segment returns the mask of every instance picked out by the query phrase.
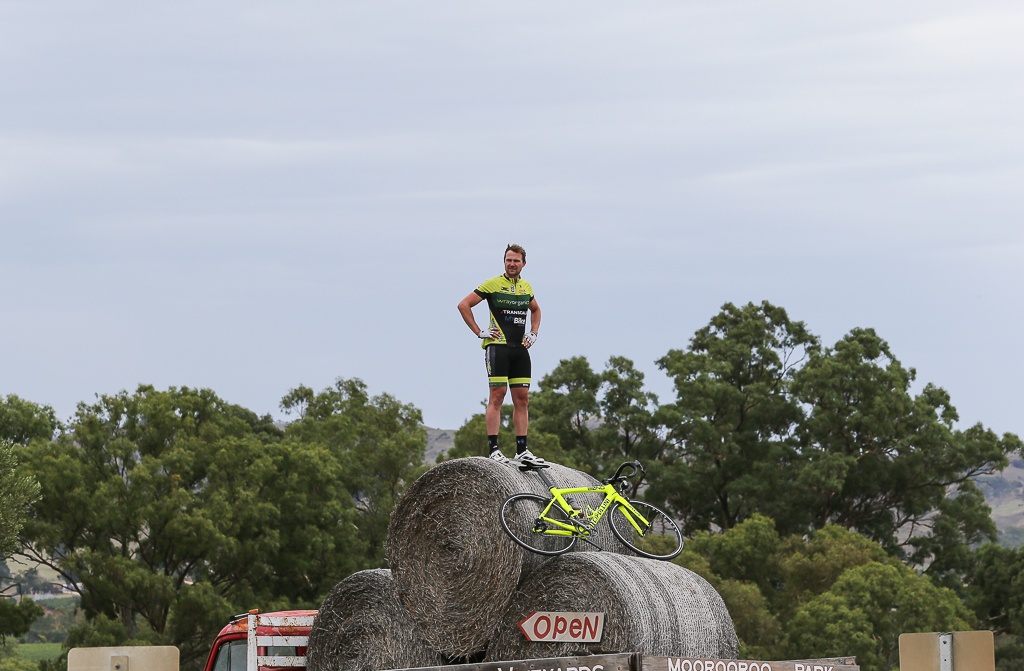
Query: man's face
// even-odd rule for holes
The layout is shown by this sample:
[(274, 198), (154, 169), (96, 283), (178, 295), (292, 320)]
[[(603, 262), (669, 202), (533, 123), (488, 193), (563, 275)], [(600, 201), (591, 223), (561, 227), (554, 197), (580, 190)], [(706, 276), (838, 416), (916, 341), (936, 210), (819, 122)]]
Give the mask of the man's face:
[(505, 274), (510, 278), (515, 278), (519, 276), (525, 263), (522, 258), (522, 254), (510, 250), (505, 253), (504, 261), (505, 269)]

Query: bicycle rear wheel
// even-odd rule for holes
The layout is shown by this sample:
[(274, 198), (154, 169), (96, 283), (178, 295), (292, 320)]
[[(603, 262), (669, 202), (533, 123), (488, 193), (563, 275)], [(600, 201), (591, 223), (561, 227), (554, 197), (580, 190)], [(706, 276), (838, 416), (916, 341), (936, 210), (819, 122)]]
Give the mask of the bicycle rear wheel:
[[(679, 528), (669, 515), (651, 504), (635, 500), (628, 503), (648, 522), (646, 526), (620, 503), (614, 504), (609, 512), (609, 524), (613, 533), (619, 541), (638, 554), (649, 558), (667, 560), (676, 557), (683, 549), (683, 537)], [(637, 530), (631, 522), (632, 518), (642, 530)]]
[[(576, 535), (548, 535), (543, 532), (554, 527), (540, 519), (541, 514), (551, 499), (533, 494), (524, 493), (511, 496), (502, 504), (500, 511), (500, 520), (502, 527), (512, 540), (522, 547), (536, 553), (549, 556), (560, 555), (570, 550), (576, 542)], [(552, 506), (547, 516), (556, 520), (568, 522), (568, 516), (557, 504)]]

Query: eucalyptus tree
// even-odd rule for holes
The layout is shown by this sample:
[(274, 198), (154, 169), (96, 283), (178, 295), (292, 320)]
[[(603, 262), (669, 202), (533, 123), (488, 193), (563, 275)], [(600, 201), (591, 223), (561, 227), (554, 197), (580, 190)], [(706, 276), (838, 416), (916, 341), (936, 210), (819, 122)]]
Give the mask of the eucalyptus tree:
[(346, 489), (356, 507), (355, 529), (364, 549), (367, 567), (383, 566), (385, 540), (389, 517), (399, 496), (425, 469), (424, 460), (427, 438), (420, 410), (386, 393), (371, 396), (362, 380), (338, 378), (332, 386), (316, 392), (304, 385), (291, 389), (281, 401), (281, 409), (298, 417), (284, 428), (286, 440), (325, 449), (339, 465), (338, 483)]
[(914, 393), (915, 369), (904, 367), (873, 329), (854, 329), (832, 347), (814, 351), (806, 364), (794, 375), (793, 397), (808, 410), (798, 431), (800, 450), (806, 462), (795, 478), (795, 506), (809, 514), (805, 524), (810, 529), (833, 523), (857, 531), (940, 578), (944, 572), (958, 573), (966, 567), (970, 546), (995, 537), (996, 529), (975, 478), (1006, 468), (1009, 454), (1021, 448), (1021, 440), (1012, 434), (998, 435), (978, 424), (960, 430), (957, 425), (958, 415), (947, 392), (931, 383)]
[[(18, 538), (31, 505), (39, 496), (39, 484), (24, 466), (20, 466), (15, 450), (17, 445), (24, 445), (33, 440), (49, 438), (57, 428), (57, 422), (52, 408), (35, 404), (12, 395), (0, 399), (0, 563), (5, 579), (10, 577), (5, 561), (18, 547)], [(32, 623), (43, 614), (42, 609), (29, 598), (15, 602), (6, 591), (14, 586), (12, 582), (6, 585), (0, 583), (0, 648), (5, 644), (8, 636), (19, 636), (27, 632)]]
[(903, 366), (883, 339), (870, 328), (855, 328), (831, 347), (824, 347), (802, 322), (792, 321), (784, 310), (766, 302), (739, 307), (729, 304), (692, 338), (687, 350), (672, 350), (657, 363), (674, 379), (677, 399), (657, 410), (672, 446), (663, 452), (665, 467), (650, 489), (684, 517), (688, 530), (727, 529), (756, 512), (772, 517), (782, 533), (806, 533), (833, 524), (857, 531), (951, 586), (966, 567), (970, 545), (995, 538), (995, 526), (975, 479), (1006, 467), (1008, 455), (1022, 450), (1021, 440), (1013, 434), (999, 435), (979, 424), (962, 429), (948, 393), (932, 383), (915, 392), (916, 371)]
[(804, 418), (804, 410), (789, 390), (798, 367), (818, 346), (818, 339), (808, 331), (803, 322), (791, 320), (784, 309), (764, 302), (738, 307), (729, 303), (691, 338), (687, 349), (672, 349), (656, 363), (674, 382), (677, 400), (660, 408), (671, 447), (664, 452), (665, 467), (659, 479), (651, 484), (651, 493), (682, 514), (688, 532), (714, 528), (726, 531), (758, 511), (784, 524), (797, 513), (791, 506), (793, 482), (804, 461), (798, 449), (797, 429)]
[(183, 388), (159, 390), (143, 385), (135, 391), (102, 396), (93, 404), (81, 404), (66, 429), (52, 441), (33, 441), (19, 450), (23, 463), (42, 485), (42, 494), (24, 527), (22, 555), (51, 567), (79, 593), (86, 622), (69, 639), (83, 643), (121, 644), (130, 641), (179, 645), (186, 667), (202, 654), (210, 636), (234, 613), (257, 607), (313, 605), (338, 579), (364, 564), (352, 497), (342, 485), (342, 467), (328, 449), (286, 439), (270, 418), (222, 401), (211, 390)]

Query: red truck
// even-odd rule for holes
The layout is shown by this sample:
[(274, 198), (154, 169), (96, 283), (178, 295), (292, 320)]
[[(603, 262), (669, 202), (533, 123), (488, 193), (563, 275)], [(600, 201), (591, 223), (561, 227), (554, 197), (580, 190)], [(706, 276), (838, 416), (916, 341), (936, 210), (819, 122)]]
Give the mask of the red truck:
[(256, 611), (234, 617), (219, 633), (213, 643), (204, 671), (276, 671), (306, 668), (306, 651), (310, 631), (317, 610), (292, 610), (260, 614)]

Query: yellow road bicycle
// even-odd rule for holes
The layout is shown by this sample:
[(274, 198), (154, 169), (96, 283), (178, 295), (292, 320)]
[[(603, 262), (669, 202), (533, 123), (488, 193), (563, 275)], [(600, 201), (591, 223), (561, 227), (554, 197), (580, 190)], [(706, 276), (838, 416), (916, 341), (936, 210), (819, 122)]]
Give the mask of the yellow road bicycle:
[[(639, 461), (622, 463), (611, 478), (604, 479), (601, 486), (558, 488), (544, 472), (545, 466), (520, 466), (522, 471), (534, 470), (551, 492), (550, 498), (531, 493), (514, 494), (505, 500), (500, 509), (501, 526), (514, 542), (528, 550), (542, 555), (555, 556), (569, 551), (579, 539), (603, 550), (593, 539), (593, 534), (602, 518), (608, 513), (609, 527), (618, 541), (641, 556), (657, 559), (667, 560), (677, 556), (683, 548), (682, 533), (673, 519), (660, 509), (646, 502), (626, 499), (619, 491), (629, 479), (646, 472)], [(604, 499), (597, 507), (576, 505), (568, 497), (581, 494), (604, 494)]]

